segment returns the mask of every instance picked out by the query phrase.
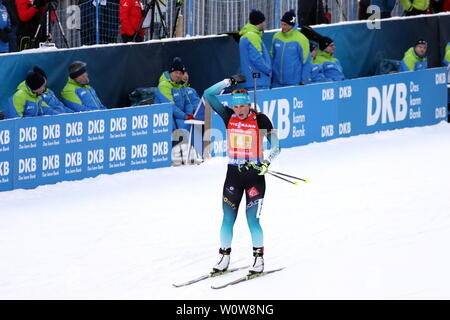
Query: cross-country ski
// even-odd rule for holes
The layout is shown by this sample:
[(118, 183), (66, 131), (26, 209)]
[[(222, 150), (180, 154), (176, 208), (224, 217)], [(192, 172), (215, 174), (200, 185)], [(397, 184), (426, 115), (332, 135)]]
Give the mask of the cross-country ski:
[(245, 276), (239, 278), (229, 282), (227, 282), (221, 285), (212, 285), (211, 288), (214, 289), (220, 289), (233, 285), (261, 277), (269, 274), (283, 270), (285, 268), (280, 268), (278, 269), (277, 269), (265, 271), (258, 273), (250, 273)]
[(227, 270), (223, 271), (217, 271), (215, 272), (213, 271), (209, 273), (185, 282), (174, 284), (172, 285), (177, 288), (187, 286), (207, 279), (212, 278), (218, 277), (224, 275), (237, 271), (246, 269), (250, 266), (242, 266), (244, 267), (231, 268)]

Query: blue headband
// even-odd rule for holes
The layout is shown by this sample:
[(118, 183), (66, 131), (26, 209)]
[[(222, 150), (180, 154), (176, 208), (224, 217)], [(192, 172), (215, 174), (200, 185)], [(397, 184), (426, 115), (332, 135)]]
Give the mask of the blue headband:
[(73, 72), (69, 74), (70, 78), (74, 79), (78, 77), (86, 72), (86, 68), (84, 67), (81, 68), (77, 71)]
[(232, 94), (232, 97), (231, 106), (239, 105), (250, 104), (251, 103), (249, 98), (248, 94), (240, 93), (235, 93), (237, 94)]

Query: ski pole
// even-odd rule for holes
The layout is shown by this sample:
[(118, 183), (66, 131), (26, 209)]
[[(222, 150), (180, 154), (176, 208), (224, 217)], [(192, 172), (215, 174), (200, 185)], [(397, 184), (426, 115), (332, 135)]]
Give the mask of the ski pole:
[(295, 185), (298, 185), (298, 181), (292, 181), (284, 178), (271, 172), (272, 171), (268, 171), (269, 174), (284, 181), (288, 182)]
[(293, 176), (279, 172), (271, 170), (267, 171), (270, 173), (273, 173), (287, 177), (288, 177), (299, 180), (304, 181), (305, 183), (309, 181), (306, 179), (304, 179)]
[(254, 106), (256, 111), (258, 111), (257, 102), (257, 89), (256, 80), (257, 78), (261, 78), (261, 74), (259, 73), (252, 72), (252, 74), (254, 85)]

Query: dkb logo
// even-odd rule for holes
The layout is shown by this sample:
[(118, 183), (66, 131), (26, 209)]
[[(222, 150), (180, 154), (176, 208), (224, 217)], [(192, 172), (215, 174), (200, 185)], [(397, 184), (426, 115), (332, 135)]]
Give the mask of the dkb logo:
[(29, 142), (36, 141), (37, 139), (37, 127), (28, 127), (24, 128), (20, 128), (19, 131), (19, 142)]
[(9, 162), (7, 161), (3, 162), (0, 162), (0, 176), (5, 176), (9, 175), (10, 170), (9, 169)]
[[(388, 122), (396, 122), (404, 120), (406, 119), (408, 109), (407, 100), (407, 86), (403, 83), (396, 83), (398, 84), (383, 85), (380, 92), (379, 88), (375, 87), (368, 87), (367, 110), (367, 126), (375, 125), (379, 120), (381, 115), (381, 123), (384, 124)], [(393, 103), (395, 104), (395, 109), (393, 109)], [(395, 100), (393, 101), (394, 94), (395, 92)]]
[(4, 130), (0, 131), (0, 145), (10, 144), (10, 131), (8, 130)]
[(27, 173), (31, 173), (36, 171), (37, 166), (36, 165), (36, 158), (26, 158), (24, 159), (19, 159), (19, 174)]

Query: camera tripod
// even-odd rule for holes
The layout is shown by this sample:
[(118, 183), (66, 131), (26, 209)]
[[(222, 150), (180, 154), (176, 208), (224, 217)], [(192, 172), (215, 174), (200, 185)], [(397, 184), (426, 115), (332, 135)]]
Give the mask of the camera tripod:
[(33, 45), (33, 47), (38, 47), (39, 38), (39, 34), (44, 25), (45, 29), (45, 43), (48, 44), (53, 40), (51, 30), (52, 26), (51, 25), (51, 20), (52, 14), (54, 15), (58, 26), (65, 44), (67, 48), (69, 48), (69, 44), (61, 24), (60, 20), (56, 11), (57, 7), (57, 1), (50, 1), (47, 5), (46, 10), (42, 16), (41, 21), (39, 25), (36, 30), (35, 34), (31, 42)]
[[(157, 13), (160, 17), (162, 32), (162, 38), (167, 38), (171, 37), (168, 24), (161, 10), (161, 6), (167, 6), (160, 0), (147, 0), (145, 6), (141, 22), (139, 28), (135, 32), (133, 37), (133, 41), (135, 41), (140, 29), (141, 29), (145, 19), (150, 11), (151, 16), (150, 27), (150, 40), (154, 39), (153, 38), (155, 27), (155, 17)], [(172, 32), (172, 38), (175, 34), (177, 21), (182, 4), (184, 0), (176, 0), (176, 6), (177, 12), (176, 10), (175, 20)]]

